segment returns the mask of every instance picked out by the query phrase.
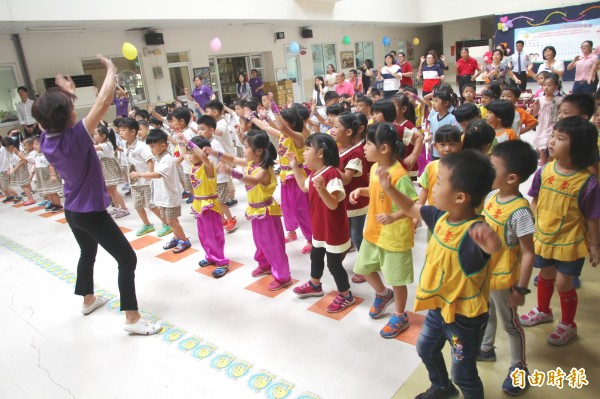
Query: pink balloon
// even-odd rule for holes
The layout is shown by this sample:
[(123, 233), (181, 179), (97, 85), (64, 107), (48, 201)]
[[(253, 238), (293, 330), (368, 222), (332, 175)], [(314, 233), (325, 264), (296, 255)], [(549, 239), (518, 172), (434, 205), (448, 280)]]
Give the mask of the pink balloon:
[(505, 16), (500, 18), (500, 22), (505, 23), (509, 20), (508, 16)]
[(219, 38), (217, 37), (216, 37), (212, 39), (209, 46), (212, 52), (218, 52), (221, 50), (222, 44)]

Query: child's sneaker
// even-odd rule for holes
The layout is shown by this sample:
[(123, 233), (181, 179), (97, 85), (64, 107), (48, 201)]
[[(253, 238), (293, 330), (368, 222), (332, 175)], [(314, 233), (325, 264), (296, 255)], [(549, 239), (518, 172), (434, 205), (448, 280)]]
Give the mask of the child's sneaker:
[(193, 196), (189, 196), (186, 200), (185, 203), (188, 204), (192, 204), (194, 200), (194, 197)]
[(113, 216), (116, 218), (121, 218), (130, 215), (130, 211), (126, 209), (119, 209), (117, 213)]
[(14, 200), (15, 198), (14, 196), (10, 195), (6, 197), (2, 202), (3, 203), (8, 203)]
[(459, 393), (455, 386), (450, 382), (448, 387), (440, 389), (432, 385), (428, 390), (416, 396), (415, 399), (446, 399), (457, 398), (459, 397)]
[(13, 202), (15, 204), (17, 204), (23, 201), (23, 197), (21, 196), (16, 196), (18, 197), (14, 197)]
[[(529, 386), (527, 382), (529, 373), (527, 368), (520, 365), (518, 366), (514, 366), (510, 367), (507, 376), (504, 381), (502, 385), (502, 391), (506, 394), (510, 396), (518, 396), (524, 393)], [(518, 368), (525, 371), (525, 376), (524, 381), (526, 386), (522, 388), (518, 385), (517, 386), (513, 385), (513, 379), (511, 375), (515, 369)]]
[[(173, 230), (172, 229), (169, 225), (163, 224), (161, 228), (157, 234), (158, 237), (162, 237), (172, 233)], [(154, 229), (153, 230), (154, 232)]]
[(533, 326), (544, 323), (553, 322), (553, 315), (551, 310), (550, 313), (546, 313), (540, 312), (537, 306), (530, 311), (526, 314), (520, 316), (520, 321), (521, 325), (526, 326)]
[(53, 206), (52, 202), (48, 201), (48, 202), (45, 207), (45, 210), (49, 211), (51, 210)]
[(293, 242), (293, 241), (297, 240), (297, 235), (295, 231), (289, 231), (286, 236), (285, 239), (285, 243)]
[(552, 344), (558, 346), (562, 346), (568, 343), (569, 341), (577, 336), (577, 327), (564, 324), (560, 321), (553, 332), (547, 337), (547, 341)]
[(115, 207), (114, 207), (107, 213), (112, 216), (113, 216), (119, 213), (119, 208)]
[(136, 236), (142, 236), (150, 233), (155, 231), (155, 229), (153, 225), (151, 224), (149, 225), (145, 225), (136, 232)]
[(493, 347), (487, 351), (484, 351), (480, 349), (479, 354), (476, 359), (478, 361), (490, 362), (494, 362), (496, 361), (496, 357), (495, 348)]
[(55, 213), (57, 213), (64, 209), (62, 205), (51, 205), (50, 212)]
[(270, 291), (274, 291), (282, 289), (292, 284), (292, 280), (290, 277), (287, 281), (279, 282), (281, 281), (274, 280), (268, 284), (268, 288)]
[(351, 293), (347, 297), (339, 293), (334, 300), (329, 304), (326, 310), (330, 313), (336, 313), (341, 311), (354, 304), (355, 300)]
[(259, 266), (253, 270), (251, 274), (253, 278), (254, 277), (259, 277), (264, 275), (271, 274), (271, 267), (270, 265), (263, 267)]
[(225, 229), (226, 232), (229, 233), (233, 231), (237, 228), (237, 221), (236, 217), (232, 217), (234, 218), (228, 220)]
[(392, 303), (394, 299), (394, 295), (393, 290), (386, 288), (386, 294), (382, 296), (376, 294), (376, 297), (369, 311), (369, 315), (372, 319), (376, 319), (380, 317), (384, 314), (386, 308)]
[(37, 204), (40, 207), (45, 207), (51, 202), (47, 200), (45, 200)]
[(166, 250), (168, 250), (177, 247), (179, 240), (175, 238), (172, 238), (168, 243), (163, 246), (163, 249)]
[(207, 259), (201, 259), (203, 260), (199, 261), (199, 266), (201, 267), (205, 267), (210, 266), (215, 264), (216, 263)]
[(212, 276), (215, 278), (220, 278), (224, 276), (228, 271), (229, 269), (229, 265), (220, 265), (222, 266), (217, 266), (215, 270), (212, 272)]
[(407, 314), (405, 312), (400, 316), (394, 314), (380, 332), (381, 337), (386, 338), (393, 338), (397, 336), (402, 332), (406, 330), (410, 326)]
[(177, 244), (173, 250), (173, 253), (177, 254), (183, 252), (191, 247), (191, 245), (190, 241), (184, 240), (178, 240)]
[(324, 293), (321, 284), (317, 286), (314, 285), (309, 281), (304, 284), (300, 286), (294, 288), (293, 291), (296, 294), (301, 298), (312, 297), (319, 297), (324, 295)]
[(307, 243), (302, 249), (302, 254), (310, 254), (312, 249), (312, 244), (311, 242), (307, 242)]

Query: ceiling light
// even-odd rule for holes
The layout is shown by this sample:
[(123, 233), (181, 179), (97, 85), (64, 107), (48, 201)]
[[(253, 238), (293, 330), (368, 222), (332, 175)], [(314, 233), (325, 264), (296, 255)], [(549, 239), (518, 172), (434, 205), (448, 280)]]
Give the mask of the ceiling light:
[(72, 32), (85, 31), (85, 27), (75, 26), (44, 26), (40, 27), (29, 27), (25, 29), (29, 32), (35, 33), (64, 32)]

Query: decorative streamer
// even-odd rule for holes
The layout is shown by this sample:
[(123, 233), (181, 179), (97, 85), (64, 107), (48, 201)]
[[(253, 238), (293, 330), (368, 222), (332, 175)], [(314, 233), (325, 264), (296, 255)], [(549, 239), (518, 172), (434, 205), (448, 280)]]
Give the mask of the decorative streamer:
[(561, 15), (564, 17), (568, 16), (564, 13), (559, 11), (555, 11), (547, 15), (543, 22), (536, 24), (534, 24), (529, 21), (527, 23), (531, 26), (540, 26), (549, 23), (549, 20), (552, 15), (557, 14)]

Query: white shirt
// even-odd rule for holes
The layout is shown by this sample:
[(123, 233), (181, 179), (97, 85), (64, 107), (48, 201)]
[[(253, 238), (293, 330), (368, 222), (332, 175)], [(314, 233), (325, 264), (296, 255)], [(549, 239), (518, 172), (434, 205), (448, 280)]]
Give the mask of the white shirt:
[[(526, 72), (527, 68), (530, 64), (530, 62), (529, 55), (524, 53), (525, 52), (521, 52), (520, 60), (521, 62), (521, 72)], [(511, 56), (512, 65), (513, 65), (512, 69), (514, 73), (518, 73), (519, 71), (519, 53), (517, 52)]]
[[(179, 145), (180, 156), (184, 156), (184, 160), (181, 163), (182, 168), (185, 174), (190, 174), (191, 168), (192, 165), (189, 163), (185, 157), (186, 153), (186, 150), (185, 145)], [(188, 127), (182, 132), (185, 138), (189, 141), (194, 137), (197, 135)]]
[(34, 164), (35, 168), (44, 168), (49, 167), (49, 164), (44, 154), (40, 153), (36, 153), (34, 160)]
[(99, 144), (101, 148), (102, 149), (96, 151), (100, 159), (105, 158), (114, 158), (114, 148), (111, 143), (109, 141)]
[(227, 121), (222, 117), (217, 120), (215, 132), (214, 132), (213, 136), (221, 145), (223, 147), (224, 153), (236, 156), (235, 155), (235, 152), (231, 137), (231, 135), (229, 131), (229, 127)]
[[(228, 183), (229, 181), (229, 175), (226, 173), (217, 171), (217, 184), (224, 183)], [(217, 141), (214, 136), (210, 141), (211, 147), (214, 150), (218, 152), (224, 152), (222, 147), (219, 141)], [(216, 169), (216, 166), (219, 162), (219, 160), (215, 157), (211, 155), (211, 156), (208, 157), (211, 162), (215, 167)]]
[(155, 158), (154, 171), (160, 174), (162, 178), (152, 179), (152, 203), (161, 207), (174, 208), (182, 205), (182, 187), (178, 177), (176, 160), (172, 155), (167, 152)]
[(32, 125), (38, 122), (33, 118), (31, 111), (34, 101), (28, 98), (25, 103), (21, 102), (17, 104), (17, 114), (20, 125)]
[[(400, 79), (395, 77), (387, 78), (383, 77), (383, 91), (397, 91), (400, 86)], [(397, 74), (401, 71), (401, 67), (397, 65), (392, 65), (390, 66), (383, 66), (381, 70), (381, 75), (387, 74), (391, 75), (393, 74)]]
[[(149, 147), (143, 142), (136, 139), (125, 151), (127, 161), (130, 166), (131, 164), (136, 171), (142, 173), (150, 172), (150, 168), (147, 162), (153, 159), (153, 155)], [(152, 180), (140, 178), (130, 184), (133, 186), (150, 185)]]
[(10, 154), (6, 147), (0, 145), (0, 172), (6, 172), (10, 167)]

